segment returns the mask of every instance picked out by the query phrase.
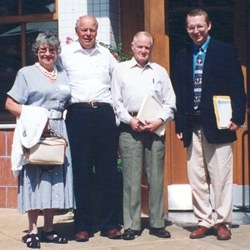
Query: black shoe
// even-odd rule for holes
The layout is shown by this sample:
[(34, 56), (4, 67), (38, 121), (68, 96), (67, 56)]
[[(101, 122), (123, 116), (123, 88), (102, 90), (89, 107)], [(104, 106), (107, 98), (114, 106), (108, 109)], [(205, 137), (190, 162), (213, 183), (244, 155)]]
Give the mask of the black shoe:
[(127, 240), (134, 240), (136, 235), (134, 231), (130, 229), (126, 229), (125, 231), (124, 229), (124, 232), (122, 236), (122, 239)]
[(30, 234), (27, 236), (26, 243), (27, 247), (32, 248), (40, 248), (40, 243), (39, 238), (37, 234)]
[(150, 232), (149, 233), (150, 235), (154, 235), (160, 238), (169, 238), (171, 237), (170, 233), (166, 230), (164, 229), (166, 228), (150, 228)]
[[(64, 244), (68, 243), (68, 240), (65, 238), (59, 235), (58, 234), (55, 230), (51, 230), (53, 231), (47, 232), (42, 231), (41, 240), (41, 242), (54, 243), (60, 244)], [(53, 236), (51, 235), (56, 235), (52, 240), (47, 237), (49, 236)]]

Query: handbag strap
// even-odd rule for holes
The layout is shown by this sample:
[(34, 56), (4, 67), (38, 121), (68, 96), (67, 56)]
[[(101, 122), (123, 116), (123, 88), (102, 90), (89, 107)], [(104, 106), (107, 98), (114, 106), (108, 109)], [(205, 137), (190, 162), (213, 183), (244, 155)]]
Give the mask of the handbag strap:
[(66, 144), (66, 148), (68, 145), (67, 140), (66, 140), (64, 136), (63, 136), (59, 133), (56, 131), (52, 129), (49, 130), (49, 135), (52, 137), (56, 137), (60, 139), (63, 139), (65, 142)]

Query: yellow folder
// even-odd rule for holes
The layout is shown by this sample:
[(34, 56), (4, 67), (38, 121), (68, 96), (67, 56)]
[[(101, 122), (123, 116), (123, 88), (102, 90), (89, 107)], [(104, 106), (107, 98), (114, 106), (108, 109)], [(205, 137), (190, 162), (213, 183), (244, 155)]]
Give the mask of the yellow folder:
[(223, 96), (215, 95), (217, 96), (213, 96), (214, 111), (215, 113), (217, 125), (218, 129), (227, 129), (227, 125), (232, 117), (232, 113), (231, 100), (229, 96)]

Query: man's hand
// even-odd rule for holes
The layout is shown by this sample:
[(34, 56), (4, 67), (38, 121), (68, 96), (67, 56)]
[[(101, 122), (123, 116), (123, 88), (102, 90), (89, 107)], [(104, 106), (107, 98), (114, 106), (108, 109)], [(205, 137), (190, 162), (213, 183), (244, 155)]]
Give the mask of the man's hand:
[(140, 122), (137, 118), (133, 117), (132, 119), (131, 117), (130, 124), (130, 125), (133, 131), (137, 132), (141, 132), (144, 131), (144, 124)]
[(178, 133), (176, 134), (178, 139), (181, 140), (183, 139), (183, 133)]
[(240, 127), (241, 126), (234, 123), (231, 121), (230, 121), (227, 126), (227, 128), (231, 131), (237, 131)]
[(145, 121), (146, 125), (144, 126), (144, 130), (154, 133), (163, 123), (163, 120), (159, 118), (158, 120), (154, 121), (149, 121), (147, 120)]

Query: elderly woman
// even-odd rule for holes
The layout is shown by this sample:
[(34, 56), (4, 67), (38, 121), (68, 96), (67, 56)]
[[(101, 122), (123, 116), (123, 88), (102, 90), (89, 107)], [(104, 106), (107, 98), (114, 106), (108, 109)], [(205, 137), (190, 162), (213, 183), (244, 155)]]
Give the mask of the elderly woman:
[[(68, 140), (65, 123), (62, 117), (62, 113), (70, 96), (70, 90), (68, 80), (65, 71), (54, 65), (61, 50), (60, 43), (57, 36), (50, 32), (41, 32), (33, 45), (33, 50), (37, 56), (38, 60), (34, 65), (28, 66), (20, 69), (17, 75), (12, 89), (7, 93), (6, 108), (17, 117), (21, 119), (22, 115), (26, 107), (38, 108), (38, 107), (46, 109), (48, 115), (41, 133), (45, 133), (52, 129), (64, 136)], [(18, 207), (19, 213), (28, 213), (29, 228), (26, 243), (28, 248), (40, 248), (40, 241), (38, 236), (37, 221), (40, 210), (43, 209), (44, 225), (41, 237), (41, 242), (67, 243), (67, 239), (59, 235), (53, 228), (53, 219), (55, 209), (68, 209), (74, 207), (74, 202), (72, 172), (70, 149), (68, 145), (66, 149), (66, 155), (64, 164), (57, 166), (46, 166), (30, 164), (21, 164), (21, 168), (18, 169)], [(28, 122), (34, 125), (36, 111)]]

